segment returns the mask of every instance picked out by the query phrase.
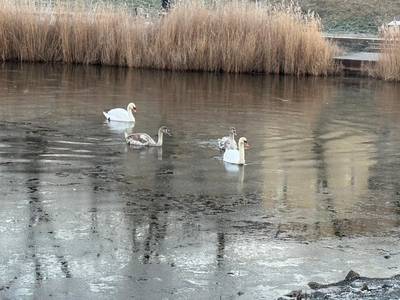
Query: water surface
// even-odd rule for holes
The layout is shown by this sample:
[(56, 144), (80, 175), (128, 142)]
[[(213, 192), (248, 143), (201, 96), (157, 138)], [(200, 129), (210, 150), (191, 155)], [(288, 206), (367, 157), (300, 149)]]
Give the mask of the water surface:
[[(307, 78), (138, 71), (121, 68), (5, 64), (0, 69), (0, 173), (1, 191), (0, 228), (0, 298), (37, 299), (47, 298), (92, 299), (272, 299), (294, 289), (306, 288), (308, 281), (327, 282), (341, 280), (351, 268), (365, 276), (386, 277), (399, 273), (400, 251), (398, 244), (400, 217), (400, 118), (399, 85), (377, 81), (345, 78)], [(161, 149), (132, 149), (124, 144), (124, 125), (105, 123), (101, 111), (116, 107), (124, 107), (133, 100), (138, 109), (134, 131), (155, 135), (160, 125), (167, 125), (173, 132)], [(236, 126), (239, 135), (247, 138), (252, 147), (246, 154), (247, 165), (240, 167), (225, 165), (216, 146), (217, 138), (226, 134), (230, 126)]]

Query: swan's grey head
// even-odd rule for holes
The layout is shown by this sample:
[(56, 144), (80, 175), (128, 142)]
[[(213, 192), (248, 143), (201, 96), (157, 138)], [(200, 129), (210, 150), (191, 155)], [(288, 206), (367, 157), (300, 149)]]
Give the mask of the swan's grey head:
[(170, 136), (172, 135), (171, 130), (165, 126), (161, 126), (159, 130), (161, 132), (166, 134)]
[(129, 111), (136, 112), (137, 111), (136, 106), (134, 103), (129, 103), (127, 109)]
[(236, 128), (234, 127), (230, 127), (230, 131), (233, 135), (237, 135)]

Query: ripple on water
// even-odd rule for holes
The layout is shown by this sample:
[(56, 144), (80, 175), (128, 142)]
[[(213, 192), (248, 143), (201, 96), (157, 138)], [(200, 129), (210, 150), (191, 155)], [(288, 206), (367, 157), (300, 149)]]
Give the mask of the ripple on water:
[(95, 155), (91, 155), (73, 154), (60, 153), (56, 153), (50, 154), (52, 153), (48, 153), (44, 154), (41, 154), (40, 157), (64, 157), (81, 158), (91, 158), (95, 157)]
[(65, 144), (80, 145), (94, 145), (94, 143), (88, 142), (79, 142), (73, 141), (59, 140), (55, 140), (52, 142)]

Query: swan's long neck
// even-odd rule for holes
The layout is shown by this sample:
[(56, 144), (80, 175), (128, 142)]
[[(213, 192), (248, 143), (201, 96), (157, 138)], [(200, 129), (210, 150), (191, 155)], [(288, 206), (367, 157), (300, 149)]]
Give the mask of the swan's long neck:
[(232, 131), (229, 136), (232, 141), (236, 140), (235, 139), (235, 135)]
[(130, 119), (133, 121), (135, 120), (132, 110), (132, 108), (131, 110), (129, 106), (128, 105), (127, 110), (128, 114)]
[(158, 140), (156, 144), (156, 146), (162, 146), (163, 142), (163, 132), (160, 130), (159, 129), (158, 136)]
[(239, 146), (239, 164), (245, 164), (245, 152), (244, 143), (240, 143)]

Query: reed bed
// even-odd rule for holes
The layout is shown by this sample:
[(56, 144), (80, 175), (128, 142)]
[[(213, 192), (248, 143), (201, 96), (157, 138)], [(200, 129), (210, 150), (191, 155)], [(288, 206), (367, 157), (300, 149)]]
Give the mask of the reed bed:
[(380, 33), (383, 38), (382, 49), (380, 53), (378, 62), (371, 68), (369, 73), (373, 76), (379, 78), (390, 81), (400, 81), (400, 28), (396, 27), (395, 28), (383, 27)]
[(167, 13), (161, 13), (146, 17), (134, 14), (132, 10), (126, 7), (101, 4), (88, 6), (78, 2), (59, 3), (53, 6), (42, 6), (33, 1), (21, 1), (0, 0), (0, 60), (5, 61), (14, 60), (32, 62), (56, 62), (86, 64), (97, 64), (172, 70), (200, 70), (207, 71), (276, 73), (300, 75), (326, 75), (337, 70), (333, 59), (337, 48), (322, 37), (320, 19), (311, 13), (303, 13), (295, 3), (275, 5), (233, 1), (209, 4), (192, 0), (178, 3)]

